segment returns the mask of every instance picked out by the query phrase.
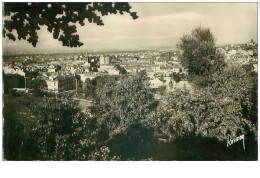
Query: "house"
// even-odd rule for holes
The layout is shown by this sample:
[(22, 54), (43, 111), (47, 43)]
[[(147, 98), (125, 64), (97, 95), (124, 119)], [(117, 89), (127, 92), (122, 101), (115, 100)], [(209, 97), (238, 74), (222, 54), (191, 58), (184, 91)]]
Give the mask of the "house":
[(191, 90), (192, 88), (191, 84), (187, 81), (181, 81), (177, 83), (173, 81), (173, 85), (171, 89), (168, 85), (167, 90), (169, 91), (173, 91), (177, 89), (186, 89)]
[(56, 70), (54, 65), (50, 65), (48, 69), (48, 72), (52, 73), (56, 71)]
[(17, 74), (23, 76), (25, 76), (25, 74), (22, 69), (18, 68), (13, 68), (6, 66), (4, 68), (3, 66), (4, 73), (7, 74)]
[(165, 83), (157, 78), (153, 78), (155, 79), (151, 79), (150, 82), (150, 87), (156, 89), (158, 88), (167, 85)]
[(58, 91), (58, 80), (46, 80), (47, 85), (48, 89), (49, 90), (54, 91)]
[(59, 76), (55, 75), (51, 75), (46, 81), (48, 90), (53, 91), (65, 91), (72, 90), (76, 89), (76, 79), (74, 75), (64, 75), (60, 74)]
[(25, 76), (25, 74), (22, 69), (16, 69), (15, 71), (18, 75)]
[(177, 56), (173, 56), (169, 59), (172, 61), (178, 61), (178, 57)]
[(154, 64), (157, 65), (166, 65), (168, 63), (165, 61), (154, 61)]
[(160, 72), (160, 66), (156, 65), (154, 66), (152, 66), (152, 71), (155, 72)]
[(120, 70), (116, 69), (117, 68), (113, 68), (111, 69), (110, 69), (107, 71), (109, 75), (119, 75), (120, 74)]
[(181, 69), (179, 68), (173, 68), (172, 71), (176, 73), (180, 73)]
[(86, 80), (86, 79), (90, 79), (91, 80), (97, 76), (95, 75), (92, 74), (92, 73), (89, 73), (85, 74), (77, 74), (80, 76), (80, 80), (83, 82), (87, 81)]
[(248, 52), (248, 55), (253, 56), (253, 50), (246, 51)]
[(230, 55), (234, 55), (238, 52), (235, 50), (231, 50), (227, 53)]
[(100, 67), (99, 71), (107, 71), (112, 69), (114, 67), (112, 65), (108, 65), (102, 64), (104, 65), (100, 65)]

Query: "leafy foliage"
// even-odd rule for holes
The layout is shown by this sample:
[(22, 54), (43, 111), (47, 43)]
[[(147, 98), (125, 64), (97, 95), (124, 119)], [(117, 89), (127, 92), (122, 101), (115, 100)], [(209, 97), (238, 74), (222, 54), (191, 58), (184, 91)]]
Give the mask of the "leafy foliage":
[[(54, 98), (40, 97), (36, 98), (32, 96), (26, 95), (19, 98), (15, 98), (7, 97), (5, 101), (6, 105), (3, 112), (5, 121), (4, 124), (4, 150), (5, 158), (11, 160), (83, 160), (87, 158), (87, 154), (91, 149), (91, 145), (95, 143), (90, 134), (89, 125), (91, 121), (88, 116), (83, 115), (78, 108), (76, 103), (71, 100), (68, 96), (62, 96), (59, 98)], [(13, 113), (11, 108), (16, 109)]]
[(180, 75), (175, 73), (175, 72), (171, 73), (170, 75), (172, 78), (176, 83), (180, 82), (181, 78), (180, 80)]
[(118, 70), (119, 70), (119, 74), (127, 74), (127, 72), (125, 68), (120, 66), (121, 65), (117, 64), (113, 67)]
[(193, 135), (200, 135), (206, 137), (215, 137), (220, 140), (225, 140), (227, 133), (232, 134), (233, 137), (242, 134), (247, 134), (246, 128), (250, 128), (254, 133), (257, 138), (257, 126), (244, 112), (245, 109), (250, 110), (254, 104), (251, 102), (253, 82), (243, 68), (235, 66), (227, 66), (220, 72), (213, 74), (211, 80), (211, 86), (200, 88), (191, 93), (187, 91), (181, 91), (173, 93), (167, 96), (168, 104), (160, 108), (161, 116), (162, 130), (172, 139), (179, 137), (189, 137)]
[[(152, 138), (155, 121), (153, 117), (149, 117), (152, 112), (158, 103), (153, 97), (153, 95), (148, 87), (148, 82), (145, 81), (145, 76), (139, 75), (141, 76), (133, 76), (123, 77), (116, 81), (108, 81), (102, 88), (98, 88), (96, 92), (97, 94), (97, 98), (92, 109), (92, 113), (96, 120), (97, 135), (100, 142), (111, 144), (112, 151), (118, 153), (123, 160), (129, 158), (136, 159), (142, 156), (150, 156), (148, 155), (136, 155), (130, 147), (138, 145), (143, 148), (149, 153), (147, 150), (151, 149), (152, 145), (150, 142)], [(142, 137), (136, 137), (141, 135), (151, 135), (146, 137), (151, 139), (145, 139)], [(115, 147), (119, 142), (119, 146), (115, 148)]]
[(24, 88), (25, 86), (25, 78), (23, 76), (16, 74), (4, 74), (3, 72), (3, 76), (4, 90), (4, 94), (10, 94), (13, 87), (14, 88)]
[(120, 160), (120, 157), (118, 156), (112, 156), (108, 147), (107, 146), (103, 146), (98, 149), (94, 151), (89, 155), (88, 159), (94, 161), (116, 161)]
[(184, 67), (188, 68), (188, 71), (190, 75), (200, 75), (198, 76), (205, 75), (203, 76), (209, 75), (222, 68), (223, 64), (223, 56), (218, 53), (216, 49), (214, 37), (209, 28), (196, 27), (198, 28), (193, 29), (190, 35), (185, 35), (181, 38), (181, 42), (178, 44), (178, 48), (183, 51), (182, 52), (181, 59), (181, 63)]
[[(81, 112), (77, 102), (68, 94), (41, 93), (40, 90), (46, 87), (46, 82), (40, 79), (37, 72), (31, 72), (24, 70), (29, 81), (28, 86), (34, 89), (34, 95), (28, 94), (22, 94), (17, 96), (11, 95), (10, 90), (15, 87), (24, 87), (24, 77), (17, 75), (4, 75), (4, 107), (3, 111), (4, 121), (4, 134), (3, 138), (4, 158), (8, 160), (121, 160), (230, 160), (257, 160), (257, 134), (258, 130), (257, 89), (257, 73), (253, 71), (252, 65), (237, 66), (233, 64), (223, 64), (222, 57), (216, 52), (213, 35), (208, 29), (196, 28), (190, 36), (184, 36), (180, 47), (183, 51), (182, 64), (188, 66), (190, 77), (195, 85), (192, 90), (180, 89), (170, 93), (165, 92), (166, 86), (158, 88), (158, 92), (163, 96), (160, 103), (154, 98), (154, 94), (149, 87), (149, 81), (145, 71), (142, 71), (136, 75), (102, 76), (86, 80), (82, 89), (88, 99), (94, 101), (89, 114)], [(237, 142), (234, 147), (225, 149), (227, 133), (233, 137), (245, 134), (247, 148), (246, 152)], [(168, 87), (173, 88), (173, 81), (178, 82), (183, 76), (173, 73)], [(123, 73), (127, 72), (118, 65), (114, 66)], [(81, 79), (77, 75), (78, 82)], [(164, 80), (163, 75), (159, 79)]]
[(38, 42), (38, 37), (37, 30), (40, 30), (40, 26), (46, 25), (49, 32), (53, 34), (53, 38), (61, 41), (63, 46), (72, 47), (79, 47), (83, 45), (83, 43), (79, 41), (79, 35), (76, 34), (77, 30), (76, 26), (71, 24), (79, 23), (83, 27), (86, 19), (90, 23), (94, 23), (98, 25), (104, 25), (101, 16), (105, 16), (109, 14), (120, 14), (129, 13), (133, 19), (137, 19), (138, 17), (136, 12), (130, 12), (131, 7), (129, 3), (121, 2), (111, 3), (113, 2), (100, 3), (96, 2), (92, 3), (35, 3), (25, 3), (9, 2), (5, 2), (3, 15), (10, 18), (4, 21), (4, 26), (3, 35), (14, 41), (16, 40), (13, 30), (17, 31), (18, 38), (19, 40), (23, 39), (28, 41), (30, 43), (35, 47)]
[(44, 80), (40, 78), (37, 78), (33, 80), (29, 83), (29, 88), (32, 88), (33, 89), (33, 93), (34, 93), (36, 97), (39, 96), (44, 96), (43, 88), (44, 89), (48, 88), (47, 87), (47, 82)]

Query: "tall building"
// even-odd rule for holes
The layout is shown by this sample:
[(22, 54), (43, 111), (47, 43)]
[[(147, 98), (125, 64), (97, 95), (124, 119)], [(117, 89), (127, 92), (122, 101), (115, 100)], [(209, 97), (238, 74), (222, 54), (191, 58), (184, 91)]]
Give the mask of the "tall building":
[(100, 56), (100, 65), (107, 65), (111, 63), (111, 60), (109, 56)]
[(109, 56), (106, 56), (104, 59), (104, 64), (110, 64), (111, 62), (111, 60)]
[(105, 64), (105, 58), (102, 54), (100, 57), (100, 65)]

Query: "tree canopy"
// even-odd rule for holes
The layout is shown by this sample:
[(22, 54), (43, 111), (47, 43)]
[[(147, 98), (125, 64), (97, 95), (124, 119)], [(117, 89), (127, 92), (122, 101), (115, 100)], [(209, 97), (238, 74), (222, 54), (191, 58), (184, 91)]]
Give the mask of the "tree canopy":
[(100, 142), (108, 143), (110, 145), (111, 151), (120, 155), (122, 160), (133, 159), (146, 159), (151, 157), (154, 153), (154, 147), (156, 142), (154, 141), (153, 134), (156, 119), (152, 117), (153, 113), (152, 111), (158, 106), (158, 102), (154, 97), (148, 86), (146, 79), (146, 75), (141, 73), (137, 76), (123, 76), (116, 81), (107, 80), (106, 84), (102, 88), (98, 88), (96, 92), (97, 96), (97, 99), (92, 107), (91, 112), (96, 120), (96, 132)]
[(91, 2), (85, 3), (80, 2), (80, 3), (30, 3), (5, 2), (3, 10), (4, 17), (8, 17), (4, 22), (3, 35), (14, 41), (17, 40), (14, 31), (16, 29), (19, 40), (23, 39), (28, 41), (30, 43), (35, 47), (38, 41), (38, 37), (37, 30), (40, 30), (40, 26), (46, 25), (49, 32), (53, 34), (53, 38), (61, 41), (63, 46), (72, 47), (79, 47), (83, 45), (83, 43), (79, 41), (79, 35), (75, 33), (77, 32), (77, 28), (75, 24), (78, 23), (82, 26), (84, 26), (87, 19), (89, 23), (94, 23), (98, 25), (104, 25), (101, 16), (105, 16), (109, 14), (120, 14), (129, 13), (133, 19), (137, 19), (138, 17), (136, 12), (132, 12), (129, 3), (122, 2), (118, 2), (114, 3), (110, 2), (100, 3), (96, 2), (92, 3)]
[(254, 89), (255, 78), (248, 76), (249, 75), (242, 67), (230, 65), (223, 68), (223, 70), (212, 75), (211, 81), (211, 85), (206, 87), (200, 88), (193, 92), (183, 91), (171, 93), (167, 96), (167, 104), (158, 109), (162, 114), (160, 117), (162, 125), (161, 128), (163, 132), (167, 134), (170, 138), (174, 139), (177, 137), (189, 137), (195, 135), (200, 135), (206, 137), (215, 137), (219, 140), (226, 140), (227, 133), (236, 136), (240, 134), (247, 134), (247, 128), (254, 132), (255, 136), (257, 136), (257, 125), (254, 118), (250, 114), (252, 107), (256, 107), (251, 99), (256, 97), (252, 92)]
[(92, 145), (96, 145), (95, 139), (90, 135), (91, 131), (91, 124), (92, 120), (88, 114), (83, 114), (78, 106), (76, 101), (72, 100), (71, 96), (65, 95), (57, 96), (57, 98), (45, 97), (36, 97), (32, 95), (24, 95), (19, 97), (6, 96), (4, 99), (6, 105), (3, 111), (3, 115), (5, 119), (4, 128), (4, 137), (3, 141), (4, 153), (4, 157), (9, 160), (85, 160), (92, 149), (93, 151)]
[(182, 51), (181, 60), (182, 65), (187, 68), (190, 75), (198, 75), (200, 76), (205, 75), (209, 75), (213, 73), (219, 69), (221, 65), (219, 64), (223, 64), (223, 57), (217, 52), (215, 44), (215, 39), (209, 28), (207, 28), (197, 27), (192, 30), (191, 34), (187, 35), (185, 35), (181, 38), (181, 42), (178, 44), (178, 48)]

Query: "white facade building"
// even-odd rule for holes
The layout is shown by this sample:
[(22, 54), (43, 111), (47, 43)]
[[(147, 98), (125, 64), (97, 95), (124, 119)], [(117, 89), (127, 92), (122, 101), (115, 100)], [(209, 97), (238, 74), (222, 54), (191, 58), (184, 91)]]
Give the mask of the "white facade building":
[(57, 91), (58, 89), (58, 81), (56, 80), (47, 80), (46, 83), (47, 81), (48, 90), (50, 90)]

